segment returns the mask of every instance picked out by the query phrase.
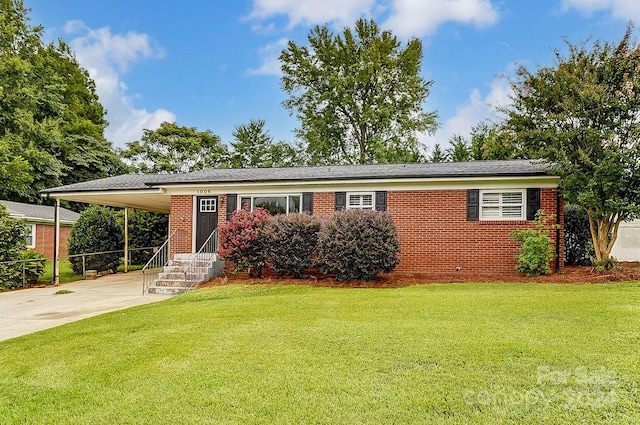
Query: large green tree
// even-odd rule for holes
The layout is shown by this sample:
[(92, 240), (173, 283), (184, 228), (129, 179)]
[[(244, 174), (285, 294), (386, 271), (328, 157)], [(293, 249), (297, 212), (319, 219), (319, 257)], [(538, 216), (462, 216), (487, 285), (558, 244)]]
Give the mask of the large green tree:
[(578, 205), (587, 212), (597, 261), (607, 261), (617, 237), (618, 227), (621, 222), (637, 217), (640, 210), (640, 84), (640, 51), (638, 43), (632, 37), (632, 27), (629, 27), (623, 38), (617, 43), (599, 41), (574, 44), (567, 41), (568, 53), (555, 51), (555, 65), (530, 71), (524, 66), (519, 67), (513, 85), (513, 103), (507, 110), (504, 130), (509, 132), (527, 155), (548, 162), (561, 177), (563, 193), (568, 202)]
[(439, 143), (435, 143), (428, 158), (427, 157), (428, 162), (437, 163), (444, 162), (448, 162), (449, 160), (449, 156), (447, 152), (446, 151), (442, 149)]
[(234, 168), (261, 167), (283, 167), (299, 165), (299, 159), (296, 148), (284, 142), (274, 142), (273, 138), (265, 128), (266, 122), (261, 119), (251, 119), (248, 124), (242, 124), (235, 126), (233, 133), (234, 141), (231, 142), (232, 150), (230, 154), (230, 165)]
[(318, 164), (407, 162), (421, 159), (422, 147), (417, 138), (419, 132), (432, 131), (436, 126), (436, 113), (422, 110), (433, 81), (425, 81), (421, 75), (422, 45), (419, 39), (411, 38), (404, 47), (390, 31), (382, 31), (373, 20), (359, 19), (355, 25), (355, 29), (345, 28), (341, 36), (332, 34), (326, 25), (315, 27), (308, 36), (309, 46), (298, 46), (292, 40), (281, 54), (282, 86), (288, 97), (282, 104), (301, 121), (296, 135), (304, 142), (310, 162)]
[(461, 162), (468, 161), (472, 159), (470, 145), (464, 137), (460, 135), (454, 134), (449, 141), (449, 145), (450, 147), (446, 150), (448, 158), (453, 162)]
[(526, 158), (526, 154), (519, 150), (517, 145), (508, 134), (504, 134), (497, 124), (488, 122), (481, 122), (473, 127), (471, 133), (471, 141), (470, 145), (471, 157), (474, 160), (500, 160)]
[(29, 25), (28, 11), (21, 0), (0, 0), (0, 172), (0, 196), (6, 199), (40, 202), (39, 190), (57, 185), (106, 176), (118, 171), (119, 159), (113, 155), (111, 144), (105, 140), (103, 134), (106, 123), (103, 109), (98, 100), (93, 83), (85, 70), (80, 67), (66, 44), (62, 41), (45, 45), (42, 41), (43, 27)]
[(90, 77), (88, 71), (81, 67), (69, 47), (63, 40), (59, 40), (57, 45), (50, 45), (42, 52), (50, 57), (50, 73), (56, 75), (62, 75), (65, 82), (62, 101), (64, 107), (62, 113), (62, 120), (59, 128), (64, 142), (52, 152), (63, 163), (64, 171), (62, 178), (62, 184), (68, 184), (121, 174), (125, 171), (124, 165), (115, 151), (111, 143), (105, 139), (104, 131), (108, 123), (105, 117), (106, 112), (97, 95), (94, 81)]
[(127, 148), (119, 152), (134, 170), (145, 173), (171, 173), (188, 172), (213, 167), (228, 166), (228, 149), (221, 141), (220, 137), (208, 130), (199, 132), (195, 127), (180, 126), (174, 123), (163, 122), (159, 128), (155, 130), (145, 129), (140, 141), (127, 142)]

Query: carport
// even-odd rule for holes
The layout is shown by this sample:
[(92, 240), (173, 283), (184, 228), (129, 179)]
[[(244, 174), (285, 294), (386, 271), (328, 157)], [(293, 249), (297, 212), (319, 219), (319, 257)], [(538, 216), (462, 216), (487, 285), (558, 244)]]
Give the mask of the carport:
[(166, 182), (168, 175), (155, 175), (127, 174), (93, 181), (74, 184), (56, 188), (47, 189), (40, 192), (42, 196), (55, 201), (54, 227), (54, 256), (53, 260), (54, 268), (54, 285), (59, 285), (60, 233), (60, 201), (63, 200), (107, 206), (125, 208), (125, 272), (127, 267), (126, 260), (128, 256), (128, 209), (132, 208), (167, 214), (170, 212), (170, 197), (163, 188), (151, 186), (160, 178)]

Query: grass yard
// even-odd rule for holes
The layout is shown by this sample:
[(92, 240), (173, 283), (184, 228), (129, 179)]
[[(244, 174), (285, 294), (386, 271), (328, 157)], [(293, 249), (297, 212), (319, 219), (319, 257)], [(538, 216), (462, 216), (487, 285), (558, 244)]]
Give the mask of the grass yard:
[(201, 289), (157, 303), (99, 316), (0, 343), (0, 424), (334, 424), (475, 423), (542, 424), (593, 423), (624, 424), (640, 423), (640, 282), (601, 285), (505, 284), (436, 284), (390, 289), (347, 289), (276, 285), (234, 285)]
[[(59, 263), (60, 270), (59, 271), (59, 279), (60, 283), (66, 283), (84, 279), (82, 275), (78, 275), (73, 272), (70, 261), (67, 259), (61, 259)], [(38, 283), (50, 284), (53, 283), (53, 261), (47, 261), (45, 264), (45, 270), (38, 280)]]

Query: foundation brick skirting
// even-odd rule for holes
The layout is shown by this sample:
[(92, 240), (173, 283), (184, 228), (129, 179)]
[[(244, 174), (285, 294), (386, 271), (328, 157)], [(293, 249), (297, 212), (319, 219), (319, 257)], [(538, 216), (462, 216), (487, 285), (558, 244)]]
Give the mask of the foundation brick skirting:
[[(516, 262), (514, 258), (518, 244), (508, 236), (511, 231), (535, 227), (533, 222), (524, 220), (468, 221), (466, 215), (467, 190), (432, 190), (428, 191), (388, 191), (387, 196), (387, 212), (391, 215), (398, 230), (401, 242), (400, 263), (395, 272), (400, 273), (422, 274), (453, 273), (458, 267), (462, 273), (490, 273), (513, 272)], [(193, 206), (192, 195), (171, 196), (170, 232), (177, 228), (182, 229), (186, 236), (176, 252), (186, 253), (191, 251)], [(326, 217), (333, 213), (335, 194), (331, 192), (315, 192), (313, 196), (313, 214)], [(556, 189), (541, 189), (541, 209), (548, 215), (556, 215)], [(564, 216), (560, 216), (560, 264), (564, 263)], [(219, 195), (219, 227), (226, 223), (224, 211), (225, 195)], [(553, 229), (550, 235), (553, 241), (555, 253), (556, 233)], [(560, 196), (561, 208), (563, 212), (563, 200)]]

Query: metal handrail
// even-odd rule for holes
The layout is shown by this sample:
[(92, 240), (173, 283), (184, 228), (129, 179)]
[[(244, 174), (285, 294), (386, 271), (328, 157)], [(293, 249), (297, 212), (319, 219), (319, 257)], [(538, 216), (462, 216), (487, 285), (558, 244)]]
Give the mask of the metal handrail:
[[(103, 255), (107, 254), (124, 253), (126, 250), (120, 249), (121, 250), (104, 251), (67, 255), (67, 257), (60, 257), (60, 259), (69, 259), (69, 260), (73, 258), (82, 257), (82, 274), (83, 278), (86, 278), (86, 257)], [(138, 248), (128, 248), (129, 256), (128, 260), (132, 259), (131, 258), (131, 253), (135, 251), (155, 250), (159, 248), (156, 247), (142, 247)]]
[(146, 264), (142, 269), (143, 279), (143, 296), (147, 289), (153, 282), (163, 268), (169, 263), (170, 257), (170, 244), (173, 239), (179, 245), (179, 236), (180, 234), (179, 229), (175, 229), (168, 237), (166, 240)]
[[(83, 278), (86, 278), (86, 257), (108, 254), (123, 253), (123, 249), (120, 250), (104, 251), (85, 253), (67, 255), (66, 257), (59, 257), (60, 260), (68, 260), (75, 258), (82, 257), (82, 273)], [(0, 262), (0, 265), (5, 264), (13, 264), (22, 263), (22, 283), (23, 287), (26, 287), (26, 262), (41, 262), (45, 263), (52, 260), (45, 257), (41, 258), (24, 259)], [(154, 250), (158, 247), (140, 247), (138, 248), (128, 248), (129, 254), (135, 251)]]
[(40, 262), (44, 264), (47, 260), (47, 258), (35, 258), (31, 259), (24, 259), (0, 262), (0, 265), (8, 265), (22, 263), (21, 269), (22, 277), (22, 288), (26, 287), (26, 263), (31, 262)]
[[(184, 272), (187, 290), (192, 288), (195, 284), (211, 278), (214, 271), (211, 266), (216, 259), (216, 254), (218, 247), (218, 232), (216, 228), (209, 236), (198, 252), (193, 255)], [(195, 269), (203, 267), (208, 270), (204, 274)]]

